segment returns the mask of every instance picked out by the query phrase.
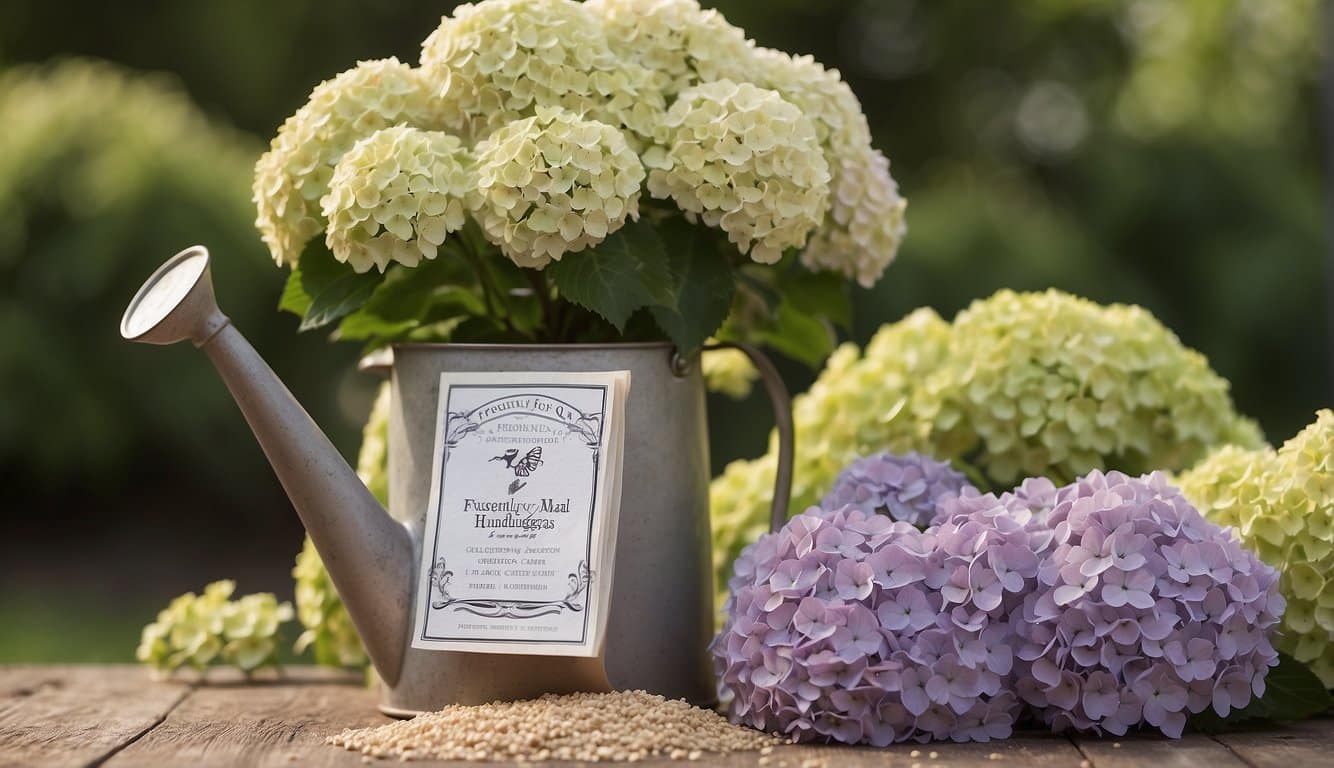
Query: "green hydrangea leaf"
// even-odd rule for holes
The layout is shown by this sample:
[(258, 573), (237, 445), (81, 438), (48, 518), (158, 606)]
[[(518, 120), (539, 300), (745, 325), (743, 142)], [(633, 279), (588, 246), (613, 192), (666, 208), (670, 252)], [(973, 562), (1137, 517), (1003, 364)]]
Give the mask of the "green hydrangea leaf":
[(800, 310), (790, 298), (790, 293), (779, 306), (772, 327), (761, 335), (762, 341), (784, 355), (817, 369), (833, 350), (836, 339), (831, 327), (814, 314)]
[(424, 262), (416, 268), (392, 267), (362, 307), (342, 318), (334, 338), (341, 340), (372, 340), (371, 347), (402, 338), (414, 329), (459, 315), (481, 316), (486, 314), (486, 307), (476, 288), (470, 284), (471, 277), (466, 262), (443, 253), (434, 260)]
[(293, 269), (285, 282), (278, 306), (280, 310), (289, 312), (303, 318), (309, 310), (312, 302), (302, 285), (302, 276), (299, 266)]
[(546, 268), (560, 293), (567, 299), (603, 317), (619, 331), (623, 331), (627, 320), (637, 310), (647, 306), (677, 307), (677, 297), (673, 290), (674, 282), (665, 245), (655, 226), (642, 218), (641, 221), (627, 224), (596, 247), (577, 253), (566, 254), (560, 261), (551, 264)]
[(797, 264), (783, 274), (779, 281), (779, 289), (782, 295), (789, 298), (793, 307), (808, 315), (825, 317), (839, 327), (850, 330), (852, 325), (852, 304), (848, 281), (841, 275), (829, 272), (812, 272)]
[(1226, 718), (1221, 718), (1211, 709), (1193, 716), (1190, 721), (1192, 728), (1207, 733), (1220, 732), (1237, 723), (1256, 719), (1293, 722), (1319, 715), (1334, 706), (1334, 699), (1319, 678), (1304, 664), (1285, 654), (1279, 653), (1279, 665), (1270, 669), (1266, 678), (1265, 696), (1252, 700), (1248, 707), (1230, 712)]
[(660, 226), (674, 280), (673, 290), (677, 298), (677, 307), (651, 306), (650, 311), (655, 321), (679, 349), (687, 353), (699, 348), (724, 323), (736, 289), (736, 282), (725, 254), (720, 251), (715, 233), (700, 226), (695, 226), (678, 217), (663, 222)]
[[(384, 275), (374, 271), (358, 274), (349, 265), (338, 262), (321, 243), (313, 242), (303, 254), (289, 281), (298, 279), (301, 290), (309, 300), (299, 330), (307, 331), (323, 327), (355, 311), (367, 302), (377, 287), (384, 279)], [(293, 289), (290, 307), (300, 306), (301, 301)], [(284, 290), (284, 302), (289, 297)]]

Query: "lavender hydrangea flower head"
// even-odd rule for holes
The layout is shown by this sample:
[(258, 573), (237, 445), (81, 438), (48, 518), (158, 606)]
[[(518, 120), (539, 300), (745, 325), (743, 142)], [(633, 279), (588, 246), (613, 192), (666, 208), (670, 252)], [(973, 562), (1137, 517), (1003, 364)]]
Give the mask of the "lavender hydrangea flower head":
[(1020, 639), (1016, 650), (1022, 666), (1017, 693), (1052, 727), (1122, 734), (1143, 721), (1172, 737), (1179, 737), (1189, 715), (1212, 707), (1220, 717), (1263, 694), (1267, 670), (1278, 662), (1268, 634), (1285, 609), (1275, 570), (1241, 547), (1235, 532), (1208, 522), (1160, 472), (1134, 479), (1118, 472), (1094, 471), (1057, 492), (1047, 523), (1052, 534), (1051, 551), (1038, 570), (1036, 588), (1012, 616), (1011, 626)]
[(955, 470), (948, 464), (914, 452), (901, 455), (884, 452), (856, 460), (841, 473), (821, 504), (823, 509), (835, 509), (849, 504), (868, 514), (877, 513), (886, 514), (893, 519), (923, 528), (930, 524), (936, 512), (937, 502), (947, 497), (956, 497), (966, 488), (973, 488), (963, 474)]
[(1039, 563), (1024, 525), (1012, 522), (998, 498), (969, 493), (956, 519), (924, 533), (907, 523), (849, 505), (833, 509), (811, 508), (789, 521), (779, 532), (762, 536), (736, 559), (724, 627), (711, 646), (723, 696), (735, 721), (802, 739), (880, 745), (909, 740), (984, 741), (1008, 736), (1021, 707), (1010, 683), (1013, 638), (1005, 610), (1023, 605), (1018, 591), (1035, 580)]

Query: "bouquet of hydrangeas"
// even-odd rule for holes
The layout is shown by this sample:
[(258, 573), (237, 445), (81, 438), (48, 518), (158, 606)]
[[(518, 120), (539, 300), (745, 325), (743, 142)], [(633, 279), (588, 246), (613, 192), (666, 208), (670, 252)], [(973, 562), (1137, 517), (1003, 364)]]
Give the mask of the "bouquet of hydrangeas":
[(304, 329), (337, 323), (336, 336), (377, 346), (401, 340), (561, 342), (668, 339), (688, 353), (712, 337), (766, 342), (815, 363), (833, 347), (829, 320), (842, 318), (847, 278), (870, 287), (892, 260), (904, 230), (904, 204), (854, 95), (839, 76), (810, 59), (759, 48), (715, 12), (703, 10), (692, 0), (487, 0), (455, 9), (425, 41), (417, 68), (392, 59), (364, 62), (315, 88), (308, 102), (285, 122), (255, 169), (257, 225), (276, 262), (292, 268), (281, 306), (302, 316)]

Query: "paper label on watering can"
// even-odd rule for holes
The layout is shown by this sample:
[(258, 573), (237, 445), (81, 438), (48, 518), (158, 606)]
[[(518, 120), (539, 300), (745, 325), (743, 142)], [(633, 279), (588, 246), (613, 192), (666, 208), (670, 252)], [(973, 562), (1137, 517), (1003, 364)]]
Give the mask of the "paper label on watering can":
[(629, 386), (629, 371), (594, 373), (444, 373), (441, 378), (432, 485), (416, 594), (413, 644), (414, 648), (475, 652), (579, 656), (598, 656), (602, 645), (611, 590), (620, 495), (625, 403)]

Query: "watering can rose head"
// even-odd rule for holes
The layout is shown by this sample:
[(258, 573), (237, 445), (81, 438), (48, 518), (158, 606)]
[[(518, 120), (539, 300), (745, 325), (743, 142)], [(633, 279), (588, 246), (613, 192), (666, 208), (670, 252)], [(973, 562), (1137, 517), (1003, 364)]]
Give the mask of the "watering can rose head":
[[(456, 8), (424, 42), (419, 68), (390, 59), (364, 62), (315, 88), (308, 102), (283, 124), (256, 168), (257, 225), (278, 264), (294, 267), (282, 306), (303, 316), (305, 329), (341, 320), (339, 337), (389, 343), (400, 339), (590, 341), (667, 338), (689, 351), (711, 336), (734, 341), (770, 336), (785, 323), (840, 317), (839, 306), (803, 310), (784, 298), (786, 291), (818, 280), (840, 295), (848, 278), (870, 287), (892, 261), (904, 231), (902, 199), (883, 155), (874, 149), (860, 104), (838, 74), (809, 59), (758, 48), (718, 13), (701, 9), (694, 0), (489, 0)], [(829, 346), (804, 352), (815, 362), (833, 348)]]

